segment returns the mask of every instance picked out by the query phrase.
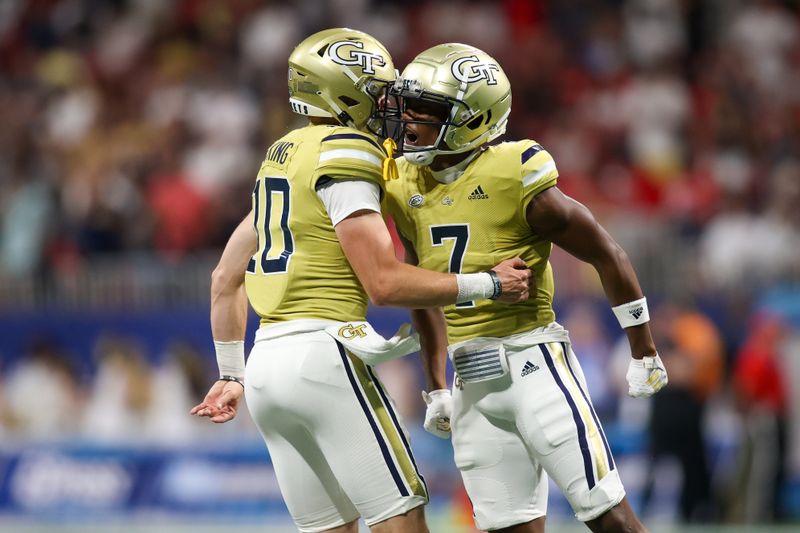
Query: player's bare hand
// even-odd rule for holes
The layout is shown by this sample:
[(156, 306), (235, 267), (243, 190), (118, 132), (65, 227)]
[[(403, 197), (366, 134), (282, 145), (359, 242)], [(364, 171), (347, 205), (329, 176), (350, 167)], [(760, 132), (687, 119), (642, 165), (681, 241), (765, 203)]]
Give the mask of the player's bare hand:
[(223, 423), (235, 418), (240, 400), (244, 392), (243, 386), (239, 383), (234, 381), (223, 381), (221, 380), (214, 383), (207, 394), (202, 403), (195, 406), (191, 409), (190, 414), (202, 417), (208, 417), (212, 422), (219, 423)]
[(492, 269), (497, 275), (500, 281), (502, 290), (500, 296), (496, 298), (496, 301), (506, 303), (516, 303), (524, 301), (529, 298), (530, 291), (533, 278), (532, 272), (521, 258), (517, 257), (512, 259), (504, 260)]

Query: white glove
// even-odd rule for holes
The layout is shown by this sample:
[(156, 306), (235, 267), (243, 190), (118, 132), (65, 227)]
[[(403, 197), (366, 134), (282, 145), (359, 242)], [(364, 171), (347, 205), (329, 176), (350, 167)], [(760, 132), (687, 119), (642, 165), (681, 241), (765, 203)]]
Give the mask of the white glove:
[(452, 412), (452, 399), (450, 390), (446, 389), (439, 389), (429, 392), (422, 391), (422, 395), (423, 399), (427, 405), (424, 424), (424, 429), (435, 436), (445, 439), (449, 438), (451, 430), (450, 425), (450, 420)]
[(646, 398), (651, 396), (663, 388), (668, 382), (668, 377), (665, 367), (657, 353), (655, 356), (646, 356), (639, 360), (632, 358), (627, 372), (626, 377), (629, 387), (628, 395), (632, 397), (642, 398)]

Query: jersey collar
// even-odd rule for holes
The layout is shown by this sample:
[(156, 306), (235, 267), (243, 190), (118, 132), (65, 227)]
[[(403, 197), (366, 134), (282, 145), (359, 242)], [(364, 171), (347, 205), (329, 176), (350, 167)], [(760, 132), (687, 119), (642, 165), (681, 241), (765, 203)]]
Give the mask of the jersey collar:
[(469, 165), (483, 150), (478, 149), (466, 158), (457, 164), (439, 171), (430, 170), (432, 177), (438, 182), (442, 184), (450, 184), (461, 176)]

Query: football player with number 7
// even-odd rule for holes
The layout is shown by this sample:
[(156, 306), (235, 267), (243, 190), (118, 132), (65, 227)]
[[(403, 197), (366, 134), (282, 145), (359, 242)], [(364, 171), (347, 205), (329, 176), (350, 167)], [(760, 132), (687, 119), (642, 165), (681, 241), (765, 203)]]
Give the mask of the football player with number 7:
[[(667, 384), (667, 375), (650, 333), (647, 303), (628, 257), (586, 207), (562, 193), (557, 186), (558, 173), (552, 156), (532, 139), (488, 145), (505, 131), (511, 107), (511, 86), (499, 63), (480, 50), (461, 44), (443, 44), (422, 52), (407, 66), (390, 91), (400, 108), (384, 107), (385, 120), (395, 122), (404, 157), (398, 161), (400, 179), (388, 183), (386, 203), (407, 249), (407, 262), (442, 272), (466, 273), (483, 271), (499, 258), (519, 255), (534, 272), (535, 288), (529, 300), (510, 306), (499, 306), (490, 301), (472, 301), (412, 311), (412, 320), (422, 337), (422, 358), (430, 392), (422, 393), (427, 406), (425, 429), (446, 439), (452, 429), (453, 450), (480, 529), (519, 533), (544, 531), (549, 475), (562, 490), (578, 518), (594, 532), (645, 532), (629, 504), (601, 424), (594, 411), (579, 362), (571, 347), (568, 333), (555, 321), (553, 272), (548, 260), (553, 244), (595, 267), (611, 306), (629, 340), (632, 356), (627, 374), (630, 396), (649, 397)], [(448, 352), (457, 374), (452, 392), (446, 388), (444, 369)]]

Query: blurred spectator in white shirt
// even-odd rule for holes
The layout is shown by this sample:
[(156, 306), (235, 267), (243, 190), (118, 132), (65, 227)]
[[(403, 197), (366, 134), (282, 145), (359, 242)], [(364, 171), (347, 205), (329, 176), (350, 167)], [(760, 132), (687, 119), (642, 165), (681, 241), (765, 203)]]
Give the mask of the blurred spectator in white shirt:
[(152, 380), (151, 368), (136, 345), (127, 340), (113, 337), (101, 337), (96, 344), (95, 355), (97, 366), (83, 421), (83, 438), (102, 442), (117, 443), (131, 442), (140, 443), (146, 439), (143, 429), (152, 400), (150, 384)]
[(54, 440), (73, 435), (77, 433), (82, 398), (75, 370), (72, 366), (69, 358), (53, 343), (43, 340), (38, 340), (33, 343), (25, 355), (9, 370), (4, 383), (5, 400), (8, 411), (6, 415), (14, 434), (35, 440)]
[(150, 400), (143, 429), (149, 443), (165, 445), (180, 445), (195, 442), (198, 436), (198, 432), (202, 432), (206, 425), (200, 419), (188, 415), (190, 408), (197, 403), (197, 399), (203, 397), (210, 381), (210, 374), (202, 356), (189, 344), (177, 341), (171, 344), (167, 349), (162, 362), (152, 368), (152, 376), (149, 381), (150, 389)]

